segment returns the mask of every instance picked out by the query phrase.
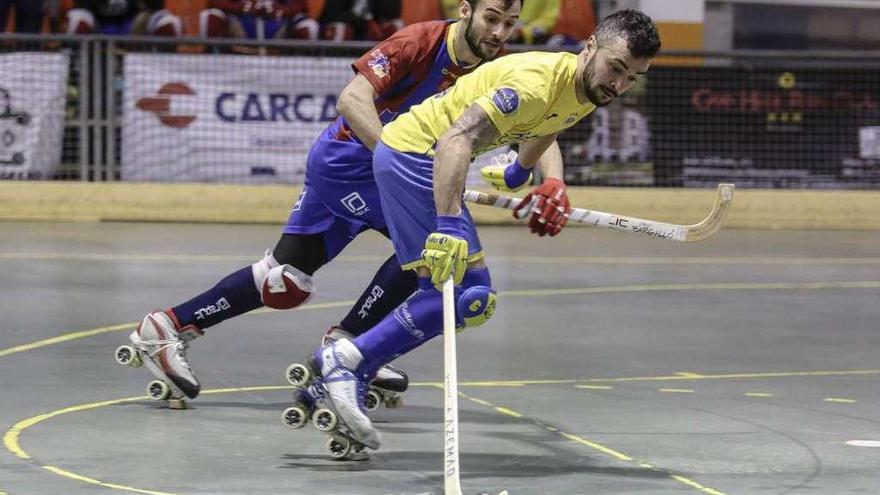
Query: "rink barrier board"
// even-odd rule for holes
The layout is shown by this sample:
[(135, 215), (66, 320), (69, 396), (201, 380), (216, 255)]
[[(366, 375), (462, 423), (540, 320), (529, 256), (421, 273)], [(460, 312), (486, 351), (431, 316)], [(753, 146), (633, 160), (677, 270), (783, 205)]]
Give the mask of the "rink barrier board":
[[(11, 181), (0, 183), (0, 221), (125, 221), (284, 224), (302, 186), (137, 183), (37, 182)], [(880, 230), (880, 191), (812, 190), (771, 190), (738, 188), (725, 228), (756, 229)], [(618, 188), (572, 187), (567, 190), (573, 206), (666, 222), (686, 224), (699, 221), (711, 209), (715, 189), (659, 188)], [(509, 211), (474, 205), (469, 207), (479, 224), (514, 224)]]

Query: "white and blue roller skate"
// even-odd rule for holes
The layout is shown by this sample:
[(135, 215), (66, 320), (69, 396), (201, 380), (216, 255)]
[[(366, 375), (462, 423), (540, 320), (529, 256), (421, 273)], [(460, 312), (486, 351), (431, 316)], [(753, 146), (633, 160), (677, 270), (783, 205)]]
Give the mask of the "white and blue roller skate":
[[(366, 406), (368, 411), (375, 411), (381, 404), (388, 408), (402, 407), (403, 402), (401, 394), (407, 390), (409, 382), (408, 375), (402, 370), (390, 365), (381, 367), (371, 382), (366, 398)], [(347, 339), (351, 340), (353, 336), (338, 326), (334, 326), (327, 330), (323, 338), (322, 345), (327, 346), (340, 339)]]
[(285, 425), (292, 428), (300, 428), (309, 422), (318, 430), (330, 435), (327, 445), (329, 454), (336, 459), (365, 460), (369, 457), (364, 448), (378, 449), (381, 441), (380, 435), (373, 427), (366, 413), (367, 380), (354, 372), (362, 358), (355, 346), (349, 340), (342, 340), (327, 347), (319, 349), (305, 364), (295, 363), (288, 367), (287, 378), (298, 388), (294, 393), (294, 405), (282, 412), (282, 419)]

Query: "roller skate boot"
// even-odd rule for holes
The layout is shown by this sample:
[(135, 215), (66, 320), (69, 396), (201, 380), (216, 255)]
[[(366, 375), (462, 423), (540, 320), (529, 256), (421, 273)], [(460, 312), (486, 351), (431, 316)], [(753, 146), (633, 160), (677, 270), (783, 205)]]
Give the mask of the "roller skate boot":
[[(379, 449), (381, 437), (366, 414), (365, 400), (368, 389), (367, 379), (356, 371), (363, 360), (361, 353), (350, 340), (342, 339), (328, 346), (318, 349), (315, 354), (315, 363), (320, 372), (323, 396), (329, 411), (333, 412), (337, 421), (350, 436), (357, 441), (374, 450)], [(313, 423), (318, 426), (321, 411), (317, 411)]]
[[(408, 389), (408, 375), (402, 370), (390, 365), (386, 365), (379, 369), (374, 379), (370, 382), (366, 400), (367, 411), (375, 411), (381, 404), (388, 408), (397, 408), (403, 405), (402, 393)], [(325, 347), (340, 339), (353, 339), (352, 335), (338, 326), (333, 326), (325, 332), (322, 343)]]
[(130, 336), (131, 344), (118, 347), (115, 354), (116, 361), (120, 364), (135, 367), (145, 366), (158, 378), (148, 384), (147, 392), (152, 400), (171, 400), (170, 404), (172, 408), (185, 408), (184, 398), (194, 399), (200, 393), (200, 384), (192, 372), (186, 358), (186, 352), (189, 346), (189, 341), (203, 334), (201, 330), (191, 325), (180, 329), (175, 321), (167, 312), (155, 311), (146, 316), (138, 327)]
[(316, 429), (329, 435), (326, 447), (331, 457), (338, 460), (349, 460), (362, 461), (370, 459), (364, 444), (357, 440), (344, 423), (340, 422), (337, 414), (328, 396), (329, 392), (324, 386), (317, 360), (312, 356), (304, 363), (291, 363), (286, 372), (287, 380), (296, 387), (293, 394), (294, 404), (282, 412), (282, 421), (288, 428), (299, 429), (311, 422)]

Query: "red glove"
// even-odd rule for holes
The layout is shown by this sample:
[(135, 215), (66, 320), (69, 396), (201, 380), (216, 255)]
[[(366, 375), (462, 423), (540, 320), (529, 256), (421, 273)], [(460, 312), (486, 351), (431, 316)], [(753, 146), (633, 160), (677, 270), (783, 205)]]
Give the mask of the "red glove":
[(523, 210), (533, 203), (529, 225), (530, 231), (542, 237), (545, 235), (556, 236), (566, 224), (571, 208), (565, 189), (565, 185), (561, 180), (553, 178), (547, 178), (544, 182), (527, 195), (517, 207), (513, 213), (516, 218), (521, 218), (529, 212)]

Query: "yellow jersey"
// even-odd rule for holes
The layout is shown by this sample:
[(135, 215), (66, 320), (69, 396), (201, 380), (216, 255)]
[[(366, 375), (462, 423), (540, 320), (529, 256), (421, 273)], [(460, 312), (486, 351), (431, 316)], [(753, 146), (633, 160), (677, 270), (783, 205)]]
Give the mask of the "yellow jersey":
[(458, 79), (455, 85), (415, 106), (384, 127), (380, 138), (384, 144), (400, 152), (418, 153), (432, 156), (436, 142), (471, 105), (477, 103), (488, 115), (501, 135), (493, 143), (472, 151), (474, 157), (493, 148), (556, 133), (571, 126), (596, 109), (592, 103), (580, 104), (576, 96), (575, 75), (578, 56), (568, 53), (527, 52), (508, 55), (483, 65), (473, 72)]

